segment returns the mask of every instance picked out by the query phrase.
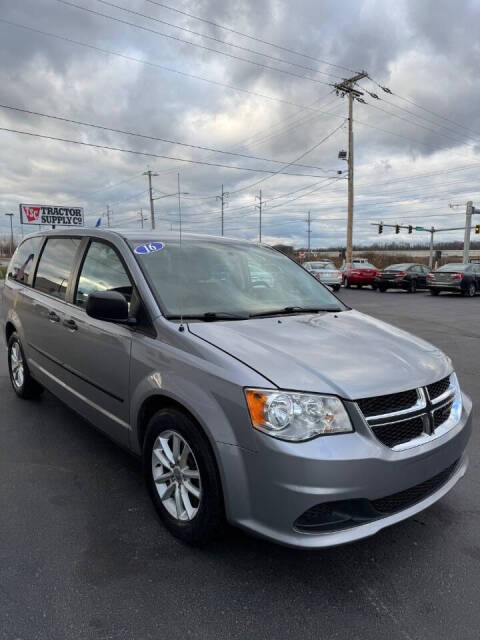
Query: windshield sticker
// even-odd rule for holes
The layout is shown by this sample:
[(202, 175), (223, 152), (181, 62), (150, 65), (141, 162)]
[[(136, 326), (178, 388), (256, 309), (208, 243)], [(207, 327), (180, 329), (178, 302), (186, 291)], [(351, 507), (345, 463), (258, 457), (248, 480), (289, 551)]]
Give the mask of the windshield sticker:
[(136, 254), (145, 255), (156, 252), (162, 250), (165, 246), (163, 242), (150, 242), (135, 247), (134, 251)]

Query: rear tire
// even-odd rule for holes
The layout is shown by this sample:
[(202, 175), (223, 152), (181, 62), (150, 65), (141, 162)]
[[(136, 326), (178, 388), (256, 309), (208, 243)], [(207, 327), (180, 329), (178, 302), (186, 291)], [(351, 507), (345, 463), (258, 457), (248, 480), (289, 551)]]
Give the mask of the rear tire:
[(476, 287), (474, 283), (472, 282), (471, 282), (466, 290), (462, 291), (463, 296), (468, 297), (474, 297), (476, 294)]
[(190, 544), (205, 544), (223, 533), (225, 526), (224, 504), (220, 478), (214, 456), (209, 443), (199, 427), (189, 416), (174, 408), (166, 408), (158, 411), (149, 422), (143, 448), (143, 461), (144, 475), (148, 490), (158, 515), (172, 535)]
[(39, 397), (43, 391), (43, 387), (32, 378), (28, 366), (18, 334), (13, 332), (8, 341), (7, 351), (8, 357), (8, 367), (11, 384), (17, 396), (23, 399), (31, 399)]

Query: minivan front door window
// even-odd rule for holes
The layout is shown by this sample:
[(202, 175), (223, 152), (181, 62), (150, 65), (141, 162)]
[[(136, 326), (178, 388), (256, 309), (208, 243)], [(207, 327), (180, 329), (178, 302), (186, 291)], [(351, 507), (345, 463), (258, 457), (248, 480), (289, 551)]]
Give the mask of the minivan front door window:
[(93, 241), (89, 248), (82, 267), (75, 298), (75, 304), (81, 307), (85, 307), (88, 297), (92, 293), (102, 291), (115, 291), (123, 294), (130, 304), (132, 293), (132, 284), (117, 254), (113, 248), (105, 243)]

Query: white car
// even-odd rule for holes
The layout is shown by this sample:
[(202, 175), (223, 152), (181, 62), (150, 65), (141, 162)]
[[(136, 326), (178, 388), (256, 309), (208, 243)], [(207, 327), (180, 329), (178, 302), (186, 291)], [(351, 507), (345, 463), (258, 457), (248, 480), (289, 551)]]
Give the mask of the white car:
[(332, 261), (316, 261), (314, 262), (307, 262), (303, 264), (304, 268), (311, 273), (324, 284), (329, 285), (334, 291), (338, 291), (342, 283), (342, 275), (340, 270), (336, 268)]

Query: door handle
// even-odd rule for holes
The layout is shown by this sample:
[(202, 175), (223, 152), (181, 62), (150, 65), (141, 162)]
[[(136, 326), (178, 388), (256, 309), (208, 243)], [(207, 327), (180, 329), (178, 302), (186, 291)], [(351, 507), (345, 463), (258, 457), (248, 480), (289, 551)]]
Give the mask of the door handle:
[(60, 322), (60, 318), (54, 311), (50, 311), (48, 314), (48, 318), (50, 322), (56, 323)]
[(76, 323), (73, 319), (65, 319), (63, 322), (63, 326), (67, 327), (68, 329), (72, 331), (76, 331), (78, 329), (78, 325)]

